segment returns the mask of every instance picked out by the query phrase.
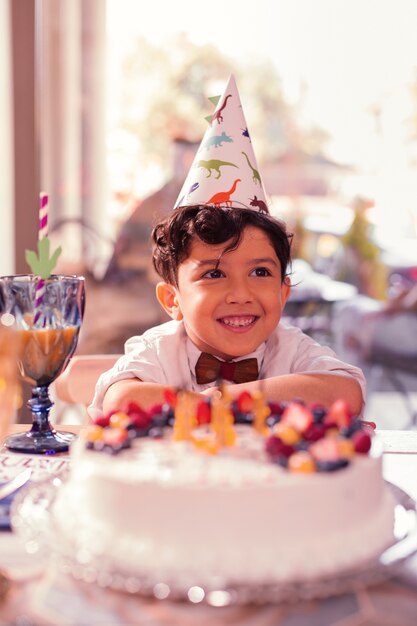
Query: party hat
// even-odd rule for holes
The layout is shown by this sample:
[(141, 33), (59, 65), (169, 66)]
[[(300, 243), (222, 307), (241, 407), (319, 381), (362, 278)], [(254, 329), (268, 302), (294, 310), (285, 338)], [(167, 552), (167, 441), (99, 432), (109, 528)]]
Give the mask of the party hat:
[[(197, 205), (208, 205), (226, 207), (250, 208), (264, 212), (269, 212), (266, 199), (266, 195), (258, 168), (234, 76), (231, 75), (223, 94), (218, 100), (214, 114), (208, 118), (209, 124), (174, 207)], [(211, 101), (217, 101), (216, 97)]]

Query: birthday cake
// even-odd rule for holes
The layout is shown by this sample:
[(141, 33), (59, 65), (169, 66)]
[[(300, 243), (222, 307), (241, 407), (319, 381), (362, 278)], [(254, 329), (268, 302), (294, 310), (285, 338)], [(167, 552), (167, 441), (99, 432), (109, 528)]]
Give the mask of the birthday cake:
[(201, 404), (195, 412), (186, 393), (170, 393), (167, 404), (145, 411), (133, 403), (126, 409), (101, 418), (84, 432), (71, 450), (73, 461), (69, 478), (60, 491), (54, 507), (54, 516), (61, 532), (84, 543), (84, 559), (106, 558), (115, 570), (147, 580), (215, 588), (227, 584), (284, 582), (320, 578), (351, 569), (376, 557), (393, 542), (393, 521), (394, 501), (382, 478), (381, 453), (373, 436), (360, 420), (352, 417), (343, 402), (337, 402), (327, 410), (320, 406), (306, 406), (298, 402), (276, 405), (265, 403), (260, 395), (244, 393), (233, 402), (224, 398)]

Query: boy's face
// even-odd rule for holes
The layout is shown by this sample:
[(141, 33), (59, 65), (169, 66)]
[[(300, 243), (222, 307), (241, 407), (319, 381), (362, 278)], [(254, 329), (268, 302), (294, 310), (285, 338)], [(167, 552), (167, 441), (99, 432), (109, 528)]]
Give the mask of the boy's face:
[(222, 255), (218, 265), (218, 259), (228, 244), (208, 245), (197, 239), (192, 243), (189, 257), (178, 267), (178, 287), (159, 282), (157, 289), (158, 300), (172, 318), (184, 321), (188, 336), (199, 349), (225, 359), (235, 358), (253, 352), (268, 338), (279, 322), (283, 308), (290, 292), (290, 286), (286, 281), (282, 284), (280, 262), (268, 237), (261, 229), (250, 226), (245, 229), (238, 248)]

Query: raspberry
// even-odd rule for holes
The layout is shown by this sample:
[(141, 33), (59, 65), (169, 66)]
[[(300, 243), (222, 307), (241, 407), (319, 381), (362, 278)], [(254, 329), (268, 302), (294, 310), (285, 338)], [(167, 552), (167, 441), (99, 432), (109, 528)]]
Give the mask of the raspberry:
[(99, 417), (94, 420), (95, 425), (105, 428), (109, 425), (111, 416), (115, 413), (116, 413), (116, 411), (112, 411), (107, 414), (103, 416)]
[(270, 415), (276, 417), (280, 417), (282, 414), (284, 410), (284, 406), (282, 404), (273, 402), (267, 402), (268, 406), (270, 410)]
[(368, 432), (362, 431), (364, 430), (360, 430), (354, 433), (352, 437), (352, 441), (354, 446), (355, 452), (362, 454), (368, 453), (371, 447), (371, 438)]
[(269, 456), (273, 458), (283, 456), (287, 458), (292, 455), (294, 451), (294, 447), (286, 444), (278, 437), (274, 436), (271, 436), (266, 439), (265, 444), (265, 449)]
[(306, 430), (303, 434), (305, 440), (310, 441), (316, 441), (324, 437), (327, 429), (324, 424), (318, 423), (312, 423)]
[(143, 411), (142, 407), (137, 403), (133, 401), (130, 401), (123, 410), (126, 413), (130, 416), (130, 413), (134, 413)]
[(155, 404), (150, 407), (149, 406), (148, 412), (150, 416), (159, 415), (161, 415), (163, 411), (163, 406), (165, 405), (158, 403), (160, 404)]
[(152, 418), (145, 411), (141, 410), (140, 411), (132, 413), (129, 416), (132, 423), (136, 428), (146, 428), (148, 427), (150, 423)]

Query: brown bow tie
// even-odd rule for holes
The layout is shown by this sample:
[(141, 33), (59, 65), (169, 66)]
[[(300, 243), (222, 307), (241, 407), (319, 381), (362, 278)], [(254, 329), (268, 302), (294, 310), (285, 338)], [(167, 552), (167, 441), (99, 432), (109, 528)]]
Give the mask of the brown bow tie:
[(196, 378), (198, 384), (202, 384), (209, 383), (216, 380), (226, 380), (238, 383), (250, 382), (258, 379), (258, 366), (256, 358), (250, 358), (235, 362), (225, 362), (218, 359), (213, 355), (203, 352), (200, 356), (196, 364)]

